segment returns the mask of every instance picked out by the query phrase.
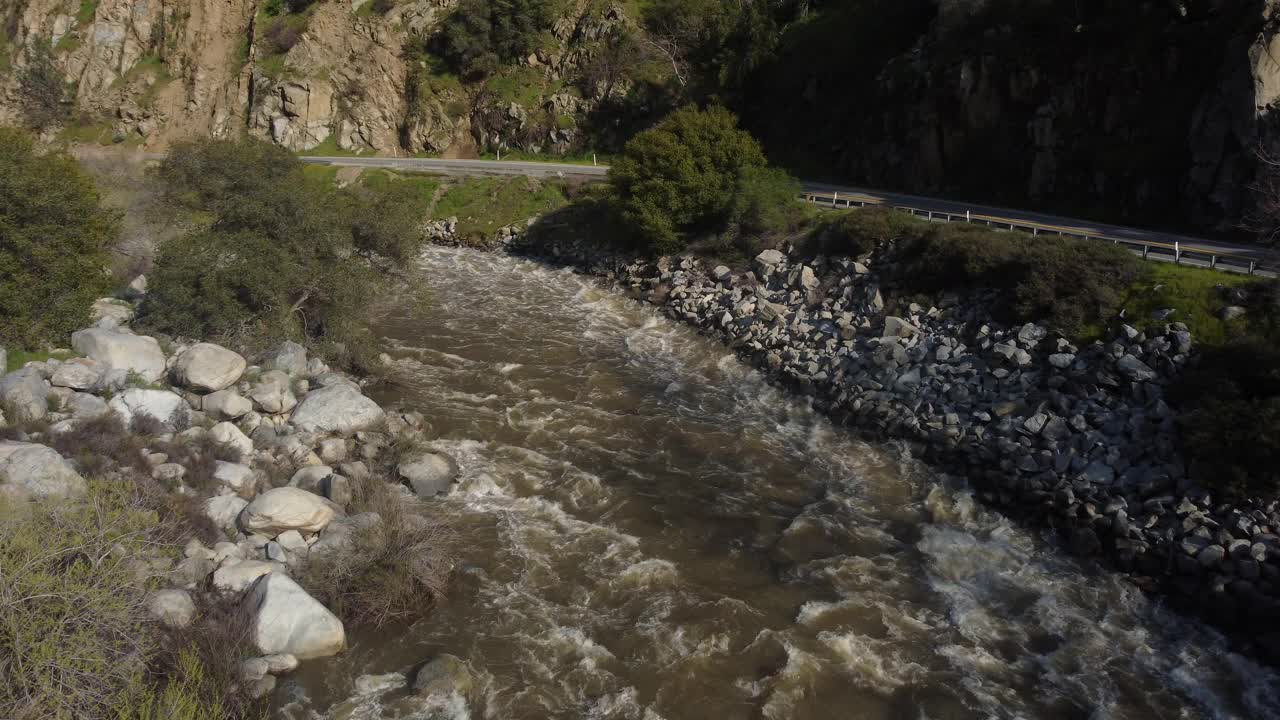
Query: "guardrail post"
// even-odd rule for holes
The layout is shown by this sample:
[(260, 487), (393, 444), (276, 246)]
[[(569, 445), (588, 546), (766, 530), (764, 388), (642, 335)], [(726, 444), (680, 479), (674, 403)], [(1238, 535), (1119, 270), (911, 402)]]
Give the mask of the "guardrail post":
[(1150, 250), (1150, 246), (1144, 244), (1142, 251), (1142, 257), (1144, 260), (1148, 259)]
[(1037, 236), (1038, 234), (1038, 228), (1037, 228), (1033, 226), (1032, 229), (1033, 236)]
[(1210, 255), (1210, 269), (1216, 269), (1217, 259), (1217, 255)]
[(1256, 261), (1250, 259), (1249, 263), (1249, 267), (1248, 274), (1253, 275), (1256, 269)]
[(833, 191), (832, 202), (832, 207), (835, 208), (837, 204), (838, 200), (838, 191)]
[(1174, 246), (1175, 256), (1174, 260), (1175, 264), (1180, 264), (1180, 258), (1181, 254), (1180, 249), (1179, 242), (1176, 240)]

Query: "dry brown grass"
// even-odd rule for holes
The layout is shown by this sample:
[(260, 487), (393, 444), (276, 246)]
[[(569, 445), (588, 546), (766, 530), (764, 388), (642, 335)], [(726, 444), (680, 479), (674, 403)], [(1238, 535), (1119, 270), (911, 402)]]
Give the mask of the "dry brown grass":
[(375, 475), (364, 482), (353, 482), (353, 509), (359, 512), (377, 512), (383, 521), (353, 531), (348, 545), (304, 565), (298, 580), (323, 604), (351, 624), (378, 626), (395, 622), (411, 622), (427, 615), (446, 592), (453, 568), (452, 549), (456, 540), (452, 531), (438, 519), (426, 517), (414, 503), (403, 498), (396, 486)]

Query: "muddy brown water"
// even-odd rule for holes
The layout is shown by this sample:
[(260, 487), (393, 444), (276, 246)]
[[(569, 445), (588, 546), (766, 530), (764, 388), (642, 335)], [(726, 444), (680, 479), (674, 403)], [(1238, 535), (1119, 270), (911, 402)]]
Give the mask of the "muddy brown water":
[[(430, 249), (420, 264), (434, 291), (431, 306), (392, 314), (378, 329), (394, 348), (396, 383), (377, 398), (418, 409), (428, 417), (440, 448), (459, 460), (462, 481), (436, 507), (458, 530), (460, 571), (448, 602), (424, 623), (352, 635), (350, 651), (335, 659), (309, 662), (279, 689), (289, 717), (702, 719), (1267, 718), (1280, 714), (1280, 676), (1237, 655), (1209, 628), (1163, 610), (1120, 578), (1064, 557), (1038, 536), (975, 504), (960, 480), (939, 477), (892, 445), (868, 445), (767, 383), (719, 344), (585, 278), (518, 259), (466, 250)], [(442, 651), (466, 660), (476, 681), (469, 699), (425, 713), (405, 714), (392, 693), (355, 695), (356, 676), (411, 670)]]

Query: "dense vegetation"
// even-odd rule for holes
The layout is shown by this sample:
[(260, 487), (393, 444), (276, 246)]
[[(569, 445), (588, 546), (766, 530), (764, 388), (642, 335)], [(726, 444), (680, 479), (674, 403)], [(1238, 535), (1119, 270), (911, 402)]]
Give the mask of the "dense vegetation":
[(37, 152), (30, 137), (20, 131), (0, 128), (0, 346), (32, 349), (65, 343), (69, 333), (88, 324), (90, 304), (108, 290), (110, 279), (105, 270), (109, 249), (119, 235), (119, 216), (101, 207), (94, 184), (70, 156), (56, 152)]
[(759, 144), (747, 133), (738, 128), (736, 118), (726, 110), (714, 106), (704, 111), (690, 106), (673, 113), (656, 126), (635, 136), (612, 165), (608, 180), (623, 222), (647, 245), (662, 254), (679, 251), (698, 235), (727, 231), (758, 233), (781, 230), (793, 219), (798, 185), (784, 172), (769, 168)]
[(540, 35), (550, 29), (558, 4), (552, 0), (463, 0), (446, 19), (437, 37), (437, 47), (440, 54), (455, 72), (469, 79), (478, 79), (493, 73), (502, 65), (525, 57), (537, 48)]
[(92, 481), (89, 495), (82, 499), (40, 503), (24, 507), (0, 502), (0, 716), (13, 719), (57, 717), (111, 720), (217, 720), (257, 715), (252, 704), (236, 691), (238, 661), (245, 649), (246, 636), (237, 630), (237, 619), (222, 608), (205, 608), (200, 622), (182, 633), (172, 634), (147, 616), (146, 596), (160, 581), (155, 569), (178, 555), (173, 524), (152, 509), (141, 487), (132, 481)]
[(207, 218), (194, 231), (163, 244), (156, 259), (144, 312), (147, 325), (161, 332), (250, 343), (257, 338), (293, 337), (325, 345), (334, 359), (362, 363), (371, 349), (366, 322), (367, 309), (375, 298), (378, 276), (395, 269), (383, 260), (404, 260), (415, 252), (421, 239), (413, 204), (397, 188), (378, 194), (339, 190), (308, 177), (301, 163), (285, 150), (262, 141), (203, 141), (176, 145), (158, 170), (171, 199)]

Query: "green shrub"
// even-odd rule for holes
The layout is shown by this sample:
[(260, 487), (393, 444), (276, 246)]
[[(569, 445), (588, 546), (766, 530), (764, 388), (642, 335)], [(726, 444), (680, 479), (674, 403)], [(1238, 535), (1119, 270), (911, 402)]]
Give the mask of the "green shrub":
[(1077, 337), (1092, 323), (1108, 321), (1119, 312), (1125, 292), (1143, 273), (1142, 261), (1123, 248), (1108, 243), (998, 231), (970, 225), (934, 225), (899, 244), (898, 262), (893, 273), (897, 282), (911, 292), (938, 292), (971, 288), (994, 289), (1001, 293), (1001, 303), (994, 309), (1008, 320), (1044, 322), (1067, 337)]
[(376, 296), (378, 273), (372, 259), (384, 252), (399, 260), (415, 253), (416, 223), (411, 214), (389, 207), (379, 196), (365, 197), (355, 192), (339, 195), (328, 183), (307, 179), (301, 162), (282, 149), (261, 141), (201, 141), (175, 146), (158, 171), (172, 199), (206, 215), (209, 221), (186, 235), (164, 243), (158, 251), (143, 312), (143, 322), (161, 332), (247, 343), (286, 336), (307, 339), (342, 351), (358, 364), (374, 347), (367, 329), (367, 310)]
[(819, 218), (812, 232), (811, 238), (814, 252), (858, 257), (868, 254), (879, 247), (910, 237), (917, 237), (929, 227), (901, 211), (880, 207), (867, 207), (861, 209), (823, 213)]
[(107, 272), (109, 247), (119, 238), (119, 215), (101, 207), (95, 185), (70, 156), (58, 152), (36, 154), (31, 138), (16, 130), (0, 128), (0, 344), (36, 349), (51, 344), (65, 344), (69, 332), (88, 325), (90, 304), (110, 288)]
[(445, 20), (435, 40), (436, 49), (454, 71), (470, 79), (477, 79), (495, 72), (501, 65), (526, 56), (536, 50), (540, 35), (550, 29), (555, 18), (553, 0), (463, 0)]
[(730, 211), (730, 222), (742, 233), (748, 235), (761, 235), (787, 232), (796, 228), (805, 211), (798, 198), (800, 190), (799, 182), (783, 169), (752, 167), (744, 171), (738, 182)]
[(1171, 392), (1171, 398), (1179, 407), (1184, 451), (1213, 490), (1230, 499), (1260, 495), (1271, 496), (1280, 490), (1280, 350), (1272, 343), (1253, 338), (1219, 346), (1202, 348), (1196, 362), (1181, 375)]
[(153, 555), (147, 535), (156, 522), (154, 514), (134, 508), (124, 487), (94, 482), (89, 500), (44, 503), (25, 507), (0, 507), (0, 716), (18, 718), (30, 713), (48, 717), (89, 718), (111, 717), (145, 669), (145, 660), (153, 649), (146, 627), (144, 603), (149, 584), (137, 571)]
[(643, 244), (664, 255), (682, 250), (694, 234), (720, 231), (734, 218), (735, 198), (745, 183), (755, 194), (741, 210), (744, 218), (760, 219), (770, 213), (750, 204), (775, 197), (781, 182), (778, 174), (765, 174), (766, 162), (759, 144), (747, 133), (738, 128), (736, 116), (718, 106), (702, 111), (690, 106), (672, 113), (658, 125), (633, 137), (610, 168), (609, 182), (626, 223), (634, 229)]

